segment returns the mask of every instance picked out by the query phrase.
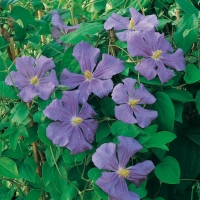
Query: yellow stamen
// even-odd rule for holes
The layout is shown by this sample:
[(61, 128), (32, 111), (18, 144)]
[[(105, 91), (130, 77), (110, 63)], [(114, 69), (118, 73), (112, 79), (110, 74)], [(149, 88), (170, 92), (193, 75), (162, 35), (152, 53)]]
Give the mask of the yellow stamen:
[(84, 119), (80, 118), (76, 117), (77, 118), (73, 118), (72, 121), (73, 124), (76, 125), (80, 124), (83, 120)]
[(86, 79), (90, 81), (92, 78), (92, 73), (91, 75), (90, 71), (86, 70), (84, 74), (86, 78)]
[(30, 79), (30, 83), (34, 85), (37, 85), (39, 82), (37, 74), (35, 77), (34, 75), (34, 77)]
[(159, 51), (154, 52), (152, 57), (155, 59), (159, 59), (160, 55), (162, 54), (162, 50), (157, 50)]
[(132, 17), (129, 23), (129, 27), (130, 29), (134, 29), (135, 22), (134, 21)]
[(130, 176), (130, 171), (127, 169), (120, 169), (118, 172), (119, 175), (126, 178)]
[(131, 99), (133, 100), (129, 100), (128, 104), (132, 107), (133, 107), (141, 100), (139, 99)]

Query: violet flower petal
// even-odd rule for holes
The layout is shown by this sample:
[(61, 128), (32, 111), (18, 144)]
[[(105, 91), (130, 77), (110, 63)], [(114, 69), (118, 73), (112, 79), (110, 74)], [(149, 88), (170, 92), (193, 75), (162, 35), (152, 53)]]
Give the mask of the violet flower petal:
[(54, 69), (52, 69), (48, 75), (44, 77), (40, 78), (39, 83), (43, 83), (44, 84), (48, 82), (50, 82), (54, 84), (54, 86), (58, 86), (59, 84), (57, 78), (56, 73)]
[(140, 13), (134, 8), (130, 8), (129, 10), (132, 18), (133, 18), (135, 24), (137, 24), (146, 17)]
[(135, 114), (137, 121), (137, 123), (140, 127), (144, 128), (148, 126), (156, 117), (157, 119), (158, 114), (157, 111), (148, 110), (136, 105), (137, 106), (134, 106), (133, 110)]
[(91, 81), (86, 81), (82, 83), (81, 83), (78, 88), (80, 91), (84, 91), (84, 92), (87, 97), (91, 94), (93, 90), (93, 85), (92, 87)]
[(120, 41), (125, 42), (126, 42), (131, 34), (134, 34), (135, 31), (131, 30), (124, 30), (126, 31), (116, 33), (116, 35)]
[(125, 87), (127, 92), (128, 92), (128, 97), (132, 99), (134, 97), (135, 89), (134, 87), (137, 81), (135, 79), (129, 78), (127, 78), (123, 80), (124, 86)]
[(119, 165), (121, 168), (125, 168), (126, 165), (131, 157), (135, 154), (140, 150), (142, 149), (142, 145), (136, 140), (130, 137), (118, 136), (118, 139), (120, 143), (119, 142), (118, 149), (118, 155)]
[(130, 176), (127, 178), (126, 179), (130, 181), (135, 183), (136, 187), (138, 187), (141, 183), (142, 181), (146, 180), (147, 176), (155, 167), (152, 161), (148, 160), (146, 161), (145, 161), (141, 163), (139, 163), (133, 166), (131, 166), (127, 168), (130, 172)]
[(93, 72), (93, 70), (96, 65), (98, 57), (99, 57), (100, 51), (98, 48), (94, 48), (94, 47), (87, 43), (82, 41), (83, 42), (78, 43), (74, 48), (73, 52), (73, 56), (77, 59), (80, 65), (81, 69), (83, 73), (87, 70), (90, 72)]
[(137, 121), (133, 115), (133, 111), (131, 107), (130, 106), (126, 104), (121, 104), (123, 105), (116, 106), (115, 109), (115, 116), (117, 119), (129, 124), (133, 124), (138, 122)]
[(104, 79), (111, 79), (112, 77), (113, 76), (123, 71), (124, 69), (124, 62), (119, 59), (112, 56), (108, 54), (103, 54), (102, 56), (102, 60), (100, 61), (93, 74), (94, 79), (95, 78)]
[(113, 143), (106, 143), (104, 144), (103, 144), (98, 148), (97, 149), (95, 153), (94, 153), (92, 157), (92, 162), (93, 160), (94, 165), (100, 169), (110, 170), (113, 171), (117, 171), (118, 169), (118, 162), (116, 156), (116, 145)]
[(84, 103), (82, 106), (82, 107), (79, 113), (79, 117), (83, 118), (81, 119), (86, 119), (91, 118), (96, 115), (97, 115), (93, 108), (87, 103)]
[(57, 12), (59, 11), (53, 11), (52, 14), (51, 22), (52, 24), (53, 25), (59, 29), (61, 31), (63, 31), (63, 28), (64, 24), (61, 18), (59, 13)]
[(61, 43), (63, 42), (59, 39), (63, 34), (57, 27), (53, 26), (51, 30), (51, 34), (52, 38), (56, 39), (56, 41), (57, 39), (59, 43)]
[(127, 94), (126, 90), (123, 84), (120, 83), (116, 85), (113, 90), (112, 94), (112, 98), (115, 102), (115, 103), (119, 104), (123, 104), (128, 103), (129, 99), (128, 95)]
[(38, 95), (37, 88), (33, 85), (29, 84), (31, 85), (28, 85), (23, 88), (22, 89), (19, 94), (21, 98), (22, 98), (24, 102), (31, 102), (33, 98), (37, 95)]

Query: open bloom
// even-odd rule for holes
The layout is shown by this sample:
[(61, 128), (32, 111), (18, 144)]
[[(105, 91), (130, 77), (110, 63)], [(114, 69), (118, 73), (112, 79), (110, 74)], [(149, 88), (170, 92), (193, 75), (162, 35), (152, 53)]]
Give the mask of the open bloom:
[(69, 150), (70, 149), (72, 154), (80, 153), (88, 149), (92, 149), (91, 143), (93, 142), (95, 133), (98, 126), (98, 122), (92, 118), (96, 115), (93, 109), (86, 101), (86, 100), (80, 91), (76, 90), (77, 91), (71, 91), (63, 92), (63, 96), (61, 100), (56, 100), (58, 99), (53, 100), (51, 104), (47, 106), (45, 110), (43, 111), (44, 115), (53, 120), (56, 121), (49, 124), (46, 131), (47, 133), (47, 137), (55, 144), (62, 147), (66, 146)]
[(185, 69), (185, 63), (182, 49), (176, 49), (178, 50), (174, 53), (169, 54), (168, 52), (173, 52), (173, 49), (170, 43), (165, 39), (164, 34), (162, 34), (154, 32), (144, 32), (142, 33), (135, 33), (134, 36), (131, 35), (128, 40), (128, 52), (129, 52), (131, 56), (142, 56), (144, 57), (139, 65), (136, 66), (135, 69), (137, 71), (143, 76), (147, 79), (150, 80), (154, 78), (155, 78), (157, 74), (162, 83), (166, 82), (174, 76), (174, 70), (169, 69), (165, 67), (165, 65), (170, 67), (178, 71), (186, 70)]
[(116, 144), (112, 143), (106, 143), (100, 146), (93, 155), (92, 158), (94, 165), (100, 169), (111, 171), (109, 172), (103, 172), (102, 175), (96, 182), (97, 185), (110, 196), (110, 200), (139, 200), (140, 198), (138, 195), (132, 192), (128, 191), (127, 185), (125, 179), (129, 180), (131, 182), (135, 183), (136, 187), (137, 187), (146, 179), (148, 174), (155, 168), (153, 163), (149, 160), (137, 164), (126, 168), (126, 166), (130, 158), (137, 152), (143, 148), (135, 139), (128, 137), (118, 136), (119, 144), (117, 150), (117, 158), (116, 155)]
[(78, 74), (72, 73), (68, 70), (66, 69), (65, 68), (61, 74), (60, 82), (64, 85), (68, 87), (69, 89), (73, 89), (79, 86), (78, 90), (86, 92), (89, 96), (92, 92), (96, 95), (101, 98), (108, 95), (111, 91), (113, 87), (113, 83), (111, 79), (113, 75), (117, 74), (123, 71), (124, 67), (124, 65), (123, 61), (112, 56), (107, 54), (102, 54), (102, 59), (99, 63), (96, 68), (95, 68), (100, 52), (101, 51), (97, 48), (92, 47), (92, 46), (85, 42), (81, 42), (75, 46), (73, 52), (73, 56), (77, 59), (80, 64), (81, 70), (84, 74)]
[[(6, 77), (5, 81), (7, 85), (13, 85), (14, 82), (14, 84), (20, 91), (20, 96), (24, 102), (30, 102), (35, 96), (39, 96), (41, 99), (45, 100), (49, 99), (51, 94), (54, 90), (56, 88), (54, 87), (58, 85), (58, 82), (55, 71), (51, 68), (54, 68), (55, 66), (54, 62), (50, 59), (45, 57), (46, 56), (42, 56), (39, 58), (35, 59), (31, 57), (25, 56), (23, 56), (16, 59), (16, 67), (18, 71), (18, 72), (13, 71)], [(49, 71), (50, 70), (51, 70), (49, 74), (45, 76), (45, 73)], [(11, 75), (12, 79), (11, 81), (10, 77)]]
[(132, 8), (130, 8), (130, 10), (131, 18), (127, 17), (123, 17), (119, 15), (114, 13), (108, 18), (104, 24), (104, 28), (107, 30), (114, 28), (115, 31), (125, 30), (124, 32), (120, 32), (116, 33), (116, 36), (122, 41), (127, 41), (128, 38), (130, 34), (132, 34), (136, 31), (154, 31), (154, 27), (157, 27), (159, 23), (158, 19), (157, 19), (156, 15), (151, 15), (145, 16), (139, 13), (136, 9)]
[(136, 80), (131, 78), (127, 78), (123, 80), (124, 85), (121, 83), (116, 85), (114, 89), (113, 88), (112, 99), (120, 105), (115, 107), (115, 116), (117, 119), (129, 124), (133, 124), (136, 123), (141, 127), (143, 128), (149, 125), (158, 115), (157, 111), (153, 111), (145, 109), (138, 105), (139, 104), (152, 104), (156, 101), (155, 97), (151, 94), (145, 89), (143, 84), (140, 84), (138, 89), (135, 89)]
[(55, 42), (61, 43), (63, 42), (59, 39), (62, 35), (69, 33), (78, 29), (80, 25), (79, 24), (74, 26), (68, 26), (64, 24), (58, 12), (59, 11), (53, 11), (52, 13), (52, 17), (51, 21), (53, 26), (51, 31), (52, 37), (57, 41)]

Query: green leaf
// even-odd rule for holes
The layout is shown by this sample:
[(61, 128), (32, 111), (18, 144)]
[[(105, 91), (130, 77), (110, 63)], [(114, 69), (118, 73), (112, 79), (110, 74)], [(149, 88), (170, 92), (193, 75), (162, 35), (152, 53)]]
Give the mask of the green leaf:
[(173, 20), (165, 19), (159, 19), (159, 23), (158, 30), (163, 29), (166, 24), (171, 22)]
[(196, 102), (196, 106), (199, 114), (200, 114), (200, 90), (199, 90), (196, 95), (196, 99), (195, 97)]
[[(190, 48), (192, 44), (196, 41), (198, 34), (198, 19), (196, 15), (194, 14), (191, 15), (185, 14), (181, 19), (178, 24), (177, 30), (176, 31), (174, 35), (174, 38), (178, 47), (183, 49), (183, 52), (186, 53)], [(187, 35), (185, 34), (187, 29)]]
[(163, 92), (156, 92), (154, 95), (156, 99), (156, 101), (153, 105), (154, 110), (157, 110), (158, 112), (158, 117), (155, 119), (157, 123), (159, 126), (159, 130), (163, 131), (161, 130), (169, 131), (173, 132), (174, 127), (175, 113), (174, 106), (169, 96)]
[(114, 116), (114, 113), (115, 103), (112, 99), (108, 97), (103, 97), (105, 98), (101, 99), (101, 110), (103, 113), (103, 114), (107, 116), (112, 116), (110, 117)]
[(15, 3), (16, 2), (20, 1), (18, 0), (1, 0), (0, 3), (0, 9), (2, 7), (4, 9), (8, 6)]
[(19, 173), (18, 175), (18, 170), (15, 162), (12, 160), (6, 157), (1, 157), (0, 160), (0, 175), (10, 178), (14, 179), (16, 178), (20, 178)]
[(38, 112), (34, 113), (33, 118), (34, 122), (37, 122), (39, 124), (43, 123), (45, 121), (46, 117), (43, 113), (42, 111), (36, 111)]
[(188, 64), (187, 66), (186, 64), (186, 69), (184, 79), (187, 84), (191, 84), (196, 82), (200, 80), (200, 69), (198, 68), (193, 64)]
[(145, 197), (146, 196), (148, 192), (146, 188), (145, 189), (146, 185), (146, 181), (145, 181), (141, 183), (139, 187), (136, 187), (135, 184), (130, 184), (128, 187), (129, 190), (139, 195), (141, 199)]
[(15, 100), (19, 99), (17, 95), (17, 93), (15, 89), (14, 88), (7, 85), (6, 85), (5, 81), (0, 81), (0, 97), (5, 98), (13, 99)]
[(5, 187), (6, 186), (1, 186), (0, 189), (0, 199), (3, 200), (11, 200), (14, 194), (14, 190), (13, 187), (9, 188)]
[(183, 103), (188, 102), (192, 102), (194, 101), (193, 98), (192, 94), (189, 92), (185, 90), (169, 89), (171, 90), (165, 90), (164, 92), (173, 100), (175, 100)]
[(118, 122), (114, 122), (111, 127), (111, 129), (110, 129), (112, 134), (116, 136), (126, 136), (135, 138), (140, 132), (142, 132), (144, 131), (135, 125), (133, 123), (132, 125), (124, 123), (120, 121), (116, 121)]
[(179, 164), (176, 159), (170, 156), (166, 156), (161, 163), (156, 166), (155, 171), (154, 169), (155, 174), (160, 181), (169, 184), (178, 184), (180, 181), (180, 169)]
[(159, 148), (165, 150), (169, 150), (167, 146), (165, 145), (168, 143), (172, 141), (176, 138), (176, 135), (173, 133), (165, 131), (160, 132), (156, 133), (155, 133), (151, 135), (151, 137), (147, 142), (143, 144), (145, 147), (150, 148), (154, 147)]
[[(72, 184), (68, 184), (65, 190), (63, 191), (61, 200), (74, 200), (77, 195), (77, 193), (78, 193), (76, 189)], [(73, 184), (77, 186), (78, 186), (78, 183), (76, 181), (72, 181)]]
[(42, 194), (42, 191), (40, 190), (31, 190), (27, 195), (24, 200), (34, 200), (32, 199), (36, 200), (39, 200)]
[(54, 176), (56, 169), (54, 166), (52, 167), (49, 166), (48, 162), (45, 162), (42, 166), (42, 172), (44, 184), (45, 186), (49, 184), (54, 177)]
[(176, 1), (183, 10), (185, 12), (189, 14), (195, 14), (197, 17), (198, 15), (199, 10), (194, 6), (190, 3), (189, 2), (188, 0), (176, 0)]
[(48, 139), (46, 135), (46, 130), (49, 124), (49, 122), (43, 124), (39, 124), (38, 129), (38, 136), (39, 138), (45, 145), (50, 146), (52, 144), (51, 140)]
[(63, 36), (62, 35), (60, 39), (64, 42), (68, 44), (76, 44), (82, 41), (82, 40), (87, 41), (88, 41), (86, 36), (89, 35), (93, 35), (102, 30), (103, 29), (103, 25), (99, 23), (84, 23), (80, 25), (79, 29), (77, 29), (77, 30)]
[(98, 128), (96, 134), (96, 142), (98, 142), (103, 139), (107, 137), (110, 133), (110, 128), (107, 122), (101, 122), (103, 123), (99, 123)]
[(175, 110), (175, 120), (181, 123), (182, 123), (182, 117), (184, 104), (180, 102), (174, 101), (173, 102)]
[[(49, 165), (51, 168), (53, 166), (58, 159), (60, 155), (60, 148), (56, 146), (53, 146), (52, 149), (52, 153), (50, 147), (47, 147), (46, 151), (45, 152), (46, 158)], [(53, 158), (54, 155), (54, 160)], [(53, 156), (52, 154), (53, 152)], [(55, 158), (55, 162), (54, 161)]]

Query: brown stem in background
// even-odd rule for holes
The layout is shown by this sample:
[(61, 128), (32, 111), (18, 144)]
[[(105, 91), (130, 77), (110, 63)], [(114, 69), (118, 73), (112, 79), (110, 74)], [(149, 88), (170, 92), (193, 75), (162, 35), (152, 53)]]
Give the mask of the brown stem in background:
[(15, 54), (14, 40), (12, 36), (10, 39), (10, 49), (11, 53), (12, 61), (14, 61), (16, 57)]
[(180, 19), (180, 11), (176, 9), (175, 11), (177, 20), (178, 22)]
[[(46, 39), (44, 35), (41, 35), (41, 40), (44, 45), (46, 43)], [(39, 9), (38, 11), (38, 18), (40, 21), (42, 17), (42, 13)]]
[(107, 33), (109, 33), (109, 53), (110, 51), (111, 55), (116, 56), (119, 50), (120, 49), (115, 46), (110, 45), (112, 44), (115, 44), (116, 42), (116, 37), (114, 31), (115, 30), (111, 30)]

